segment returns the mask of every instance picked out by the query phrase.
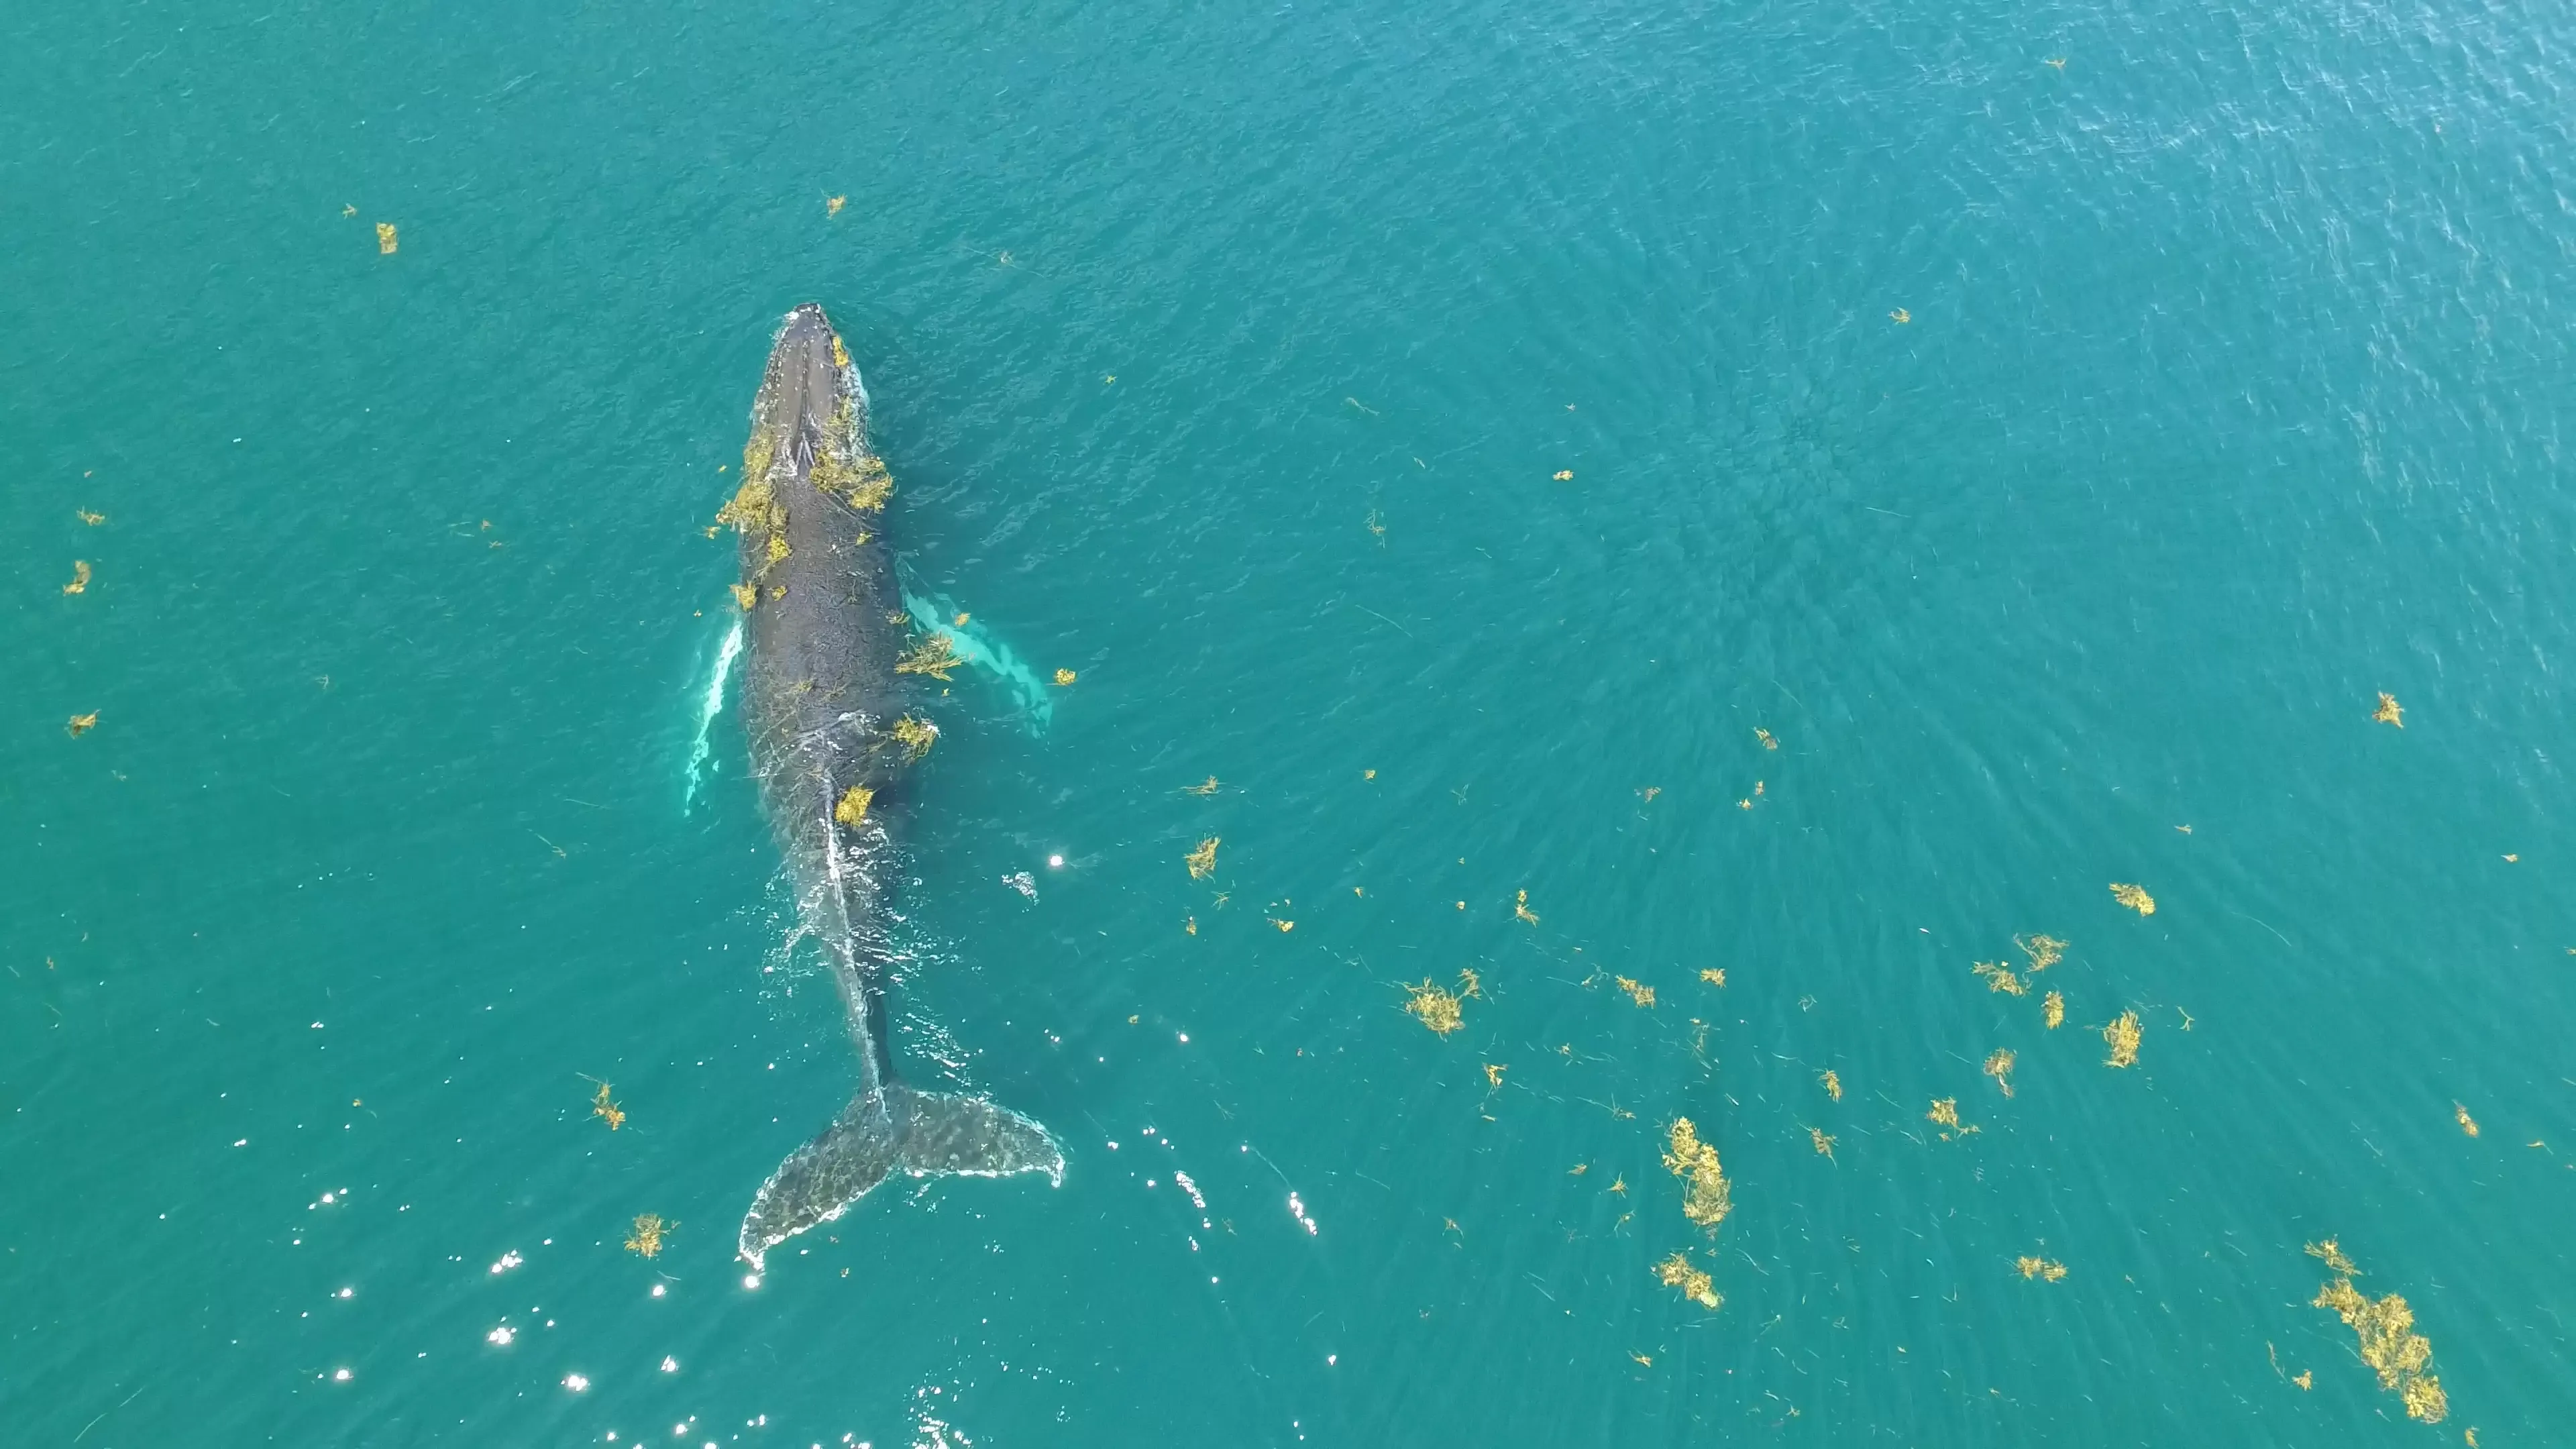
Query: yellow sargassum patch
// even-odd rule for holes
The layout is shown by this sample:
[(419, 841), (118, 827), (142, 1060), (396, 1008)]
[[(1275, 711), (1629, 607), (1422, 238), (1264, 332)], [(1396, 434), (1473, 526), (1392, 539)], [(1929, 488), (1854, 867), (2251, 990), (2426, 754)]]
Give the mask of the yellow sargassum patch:
[(1445, 1036), (1463, 1027), (1463, 1001), (1460, 995), (1433, 984), (1427, 976), (1422, 982), (1403, 985), (1409, 999), (1404, 1009), (1436, 1034)]
[(628, 1250), (648, 1258), (656, 1256), (663, 1250), (665, 1234), (677, 1225), (665, 1221), (660, 1215), (648, 1213), (637, 1216), (634, 1220), (629, 1237), (624, 1245)]
[(2104, 1028), (2103, 1035), (2109, 1050), (2105, 1064), (2117, 1068), (2129, 1067), (2136, 1062), (2142, 1037), (2142, 1023), (2136, 1011), (2125, 1010), (2120, 1016)]
[(944, 681), (950, 680), (950, 671), (966, 662), (956, 653), (953, 637), (943, 632), (931, 633), (912, 650), (899, 659), (895, 667), (897, 673), (921, 674)]
[(936, 742), (939, 732), (936, 726), (928, 721), (907, 715), (895, 721), (889, 729), (889, 736), (905, 750), (908, 758), (916, 761), (925, 756)]
[(2428, 1372), (2431, 1348), (2428, 1338), (2413, 1331), (2414, 1317), (2405, 1299), (2393, 1293), (2375, 1300), (2357, 1290), (2352, 1280), (2360, 1274), (2332, 1238), (2320, 1243), (2307, 1245), (2305, 1251), (2323, 1262), (2338, 1275), (2322, 1287), (2312, 1306), (2334, 1310), (2357, 1334), (2360, 1357), (2376, 1372), (2382, 1388), (2399, 1394), (2409, 1416), (2424, 1423), (2438, 1423), (2447, 1415), (2447, 1399), (2436, 1376)]
[(1684, 1184), (1683, 1212), (1690, 1221), (1705, 1228), (1714, 1228), (1731, 1212), (1731, 1186), (1724, 1173), (1715, 1147), (1698, 1139), (1694, 1125), (1688, 1118), (1676, 1118), (1668, 1132), (1668, 1149), (1662, 1158), (1665, 1168)]
[(1712, 1310), (1722, 1307), (1723, 1299), (1714, 1289), (1712, 1275), (1694, 1266), (1685, 1252), (1676, 1252), (1669, 1257), (1654, 1265), (1652, 1270), (1659, 1281), (1668, 1286), (1679, 1289), (1684, 1297)]
[(865, 821), (874, 791), (866, 787), (853, 785), (843, 795), (834, 808), (834, 818), (842, 825), (855, 828)]

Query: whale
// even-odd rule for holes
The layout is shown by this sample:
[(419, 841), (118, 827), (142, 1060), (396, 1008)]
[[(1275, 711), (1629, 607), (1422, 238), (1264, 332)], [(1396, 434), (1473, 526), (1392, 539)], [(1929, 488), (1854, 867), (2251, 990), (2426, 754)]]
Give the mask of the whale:
[(1060, 1187), (1066, 1162), (1058, 1143), (1040, 1123), (976, 1094), (919, 1090), (899, 1080), (888, 1042), (889, 910), (911, 784), (939, 733), (919, 707), (919, 684), (957, 663), (950, 643), (907, 611), (887, 527), (894, 480), (868, 440), (866, 390), (844, 342), (818, 304), (791, 310), (778, 327), (751, 413), (738, 490), (716, 518), (739, 533), (740, 581), (732, 587), (743, 630), (743, 712), (753, 780), (795, 898), (789, 949), (813, 941), (834, 980), (858, 1062), (853, 1098), (820, 1133), (790, 1154), (756, 1193), (739, 1229), (738, 1253), (758, 1274), (771, 1247), (843, 1214), (889, 1177), (1045, 1175)]

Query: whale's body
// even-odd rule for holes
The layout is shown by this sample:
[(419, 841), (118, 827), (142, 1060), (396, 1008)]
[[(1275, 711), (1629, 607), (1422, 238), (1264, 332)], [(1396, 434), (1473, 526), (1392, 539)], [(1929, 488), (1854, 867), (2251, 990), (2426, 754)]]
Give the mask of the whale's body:
[(931, 740), (925, 722), (909, 716), (902, 660), (908, 620), (883, 525), (891, 481), (866, 440), (865, 389), (821, 307), (809, 303), (788, 314), (776, 338), (752, 413), (741, 491), (719, 516), (741, 532), (742, 581), (735, 594), (747, 612), (748, 660), (743, 695), (752, 769), (797, 898), (797, 936), (817, 941), (836, 981), (859, 1059), (859, 1088), (839, 1119), (783, 1163), (757, 1194), (740, 1228), (739, 1251), (757, 1270), (768, 1247), (842, 1213), (891, 1173), (995, 1176), (1037, 1171), (1060, 1183), (1064, 1158), (1044, 1127), (977, 1096), (919, 1092), (897, 1081), (887, 1042), (884, 967), (890, 953), (884, 918), (905, 782)]

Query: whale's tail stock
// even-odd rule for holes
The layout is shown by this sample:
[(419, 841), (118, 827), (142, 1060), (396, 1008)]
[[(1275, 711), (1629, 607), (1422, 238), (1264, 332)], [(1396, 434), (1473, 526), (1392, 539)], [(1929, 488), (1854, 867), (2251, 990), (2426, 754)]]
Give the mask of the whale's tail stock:
[(829, 1128), (787, 1158), (759, 1190), (740, 1228), (739, 1251), (757, 1273), (769, 1248), (820, 1223), (834, 1220), (887, 1177), (899, 1172), (918, 1177), (945, 1175), (994, 1177), (1044, 1171), (1053, 1184), (1061, 1185), (1065, 1158), (1042, 1125), (980, 1096), (920, 1092), (892, 1082), (854, 1100)]

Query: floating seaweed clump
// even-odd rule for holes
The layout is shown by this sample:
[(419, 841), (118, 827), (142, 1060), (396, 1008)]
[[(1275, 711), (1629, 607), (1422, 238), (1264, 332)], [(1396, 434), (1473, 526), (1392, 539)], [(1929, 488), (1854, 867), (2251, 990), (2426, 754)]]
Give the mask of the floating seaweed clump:
[(1663, 1156), (1664, 1167), (1684, 1183), (1684, 1214), (1691, 1222), (1712, 1230), (1731, 1212), (1731, 1186), (1723, 1173), (1719, 1155), (1713, 1146), (1700, 1140), (1690, 1119), (1677, 1117), (1669, 1130), (1669, 1149)]
[(940, 732), (934, 723), (908, 715), (896, 720), (889, 729), (889, 736), (906, 751), (908, 758), (916, 761), (925, 756), (937, 741)]
[(375, 224), (375, 230), (378, 242), (380, 255), (392, 255), (397, 253), (399, 244), (398, 229), (393, 223), (380, 222)]
[(908, 653), (901, 657), (895, 665), (896, 672), (925, 675), (945, 682), (950, 679), (949, 671), (966, 662), (956, 653), (953, 638), (945, 632), (935, 632), (928, 635)]
[(624, 1246), (630, 1251), (647, 1258), (657, 1256), (663, 1249), (665, 1233), (676, 1228), (677, 1224), (667, 1222), (657, 1214), (646, 1213), (636, 1217)]
[(2065, 1017), (2065, 1006), (2062, 992), (2052, 991), (2046, 994), (2043, 1004), (2045, 1026), (2052, 1030), (2062, 1025)]
[(1636, 1005), (1642, 1008), (1652, 1008), (1656, 1003), (1656, 995), (1653, 987), (1643, 985), (1634, 979), (1621, 976), (1613, 978), (1617, 987), (1629, 996)]
[(1767, 750), (1775, 750), (1779, 748), (1776, 738), (1765, 728), (1756, 727), (1755, 733), (1762, 746)]
[(2016, 1269), (2026, 1279), (2056, 1282), (2066, 1278), (2068, 1271), (2064, 1264), (2036, 1256), (2023, 1256), (2016, 1259)]
[(2015, 1094), (2009, 1077), (2016, 1060), (2015, 1053), (2007, 1049), (1994, 1051), (1983, 1063), (1983, 1072), (1996, 1080), (2004, 1096), (2008, 1098)]
[(593, 1100), (593, 1115), (605, 1120), (610, 1130), (614, 1131), (620, 1128), (626, 1118), (626, 1112), (612, 1099), (610, 1083), (600, 1082)]
[(1072, 686), (1078, 678), (1077, 672), (1071, 669), (1059, 668), (1053, 673), (1053, 683), (1059, 687)]
[(1185, 863), (1192, 879), (1203, 879), (1212, 874), (1215, 867), (1220, 838), (1211, 836), (1204, 839), (1185, 858)]
[(758, 590), (756, 586), (743, 584), (735, 584), (730, 587), (738, 606), (746, 612), (754, 608), (758, 601)]
[(2379, 692), (2377, 706), (2372, 717), (2374, 721), (2388, 724), (2403, 729), (2403, 708), (2391, 693)]
[(91, 565), (85, 560), (74, 560), (74, 577), (61, 588), (64, 595), (79, 595), (85, 593), (92, 576)]
[(76, 738), (94, 727), (98, 719), (97, 711), (91, 713), (70, 716), (67, 722), (67, 733), (72, 737)]
[(2021, 995), (2026, 994), (2027, 986), (2020, 977), (2007, 967), (1999, 963), (1978, 962), (1973, 964), (1973, 971), (1988, 984), (1990, 991), (2004, 994)]
[(844, 826), (855, 828), (864, 822), (875, 792), (864, 786), (853, 785), (847, 789), (835, 806), (834, 819)]
[(1934, 1100), (1925, 1118), (1943, 1129), (1940, 1134), (1942, 1140), (1948, 1141), (1978, 1132), (1978, 1126), (1963, 1123), (1959, 1117), (1955, 1097)]
[(2044, 934), (2039, 934), (2027, 938), (2015, 937), (2015, 944), (2028, 958), (2028, 970), (2033, 974), (2043, 971), (2063, 959), (2068, 942)]
[(1436, 1034), (1444, 1036), (1463, 1027), (1463, 1000), (1458, 994), (1435, 985), (1426, 977), (1422, 982), (1403, 985), (1409, 999), (1404, 1009)]
[(2141, 1020), (2135, 1010), (2124, 1010), (2120, 1016), (2103, 1029), (2103, 1036), (2108, 1046), (2106, 1065), (2116, 1068), (2127, 1068), (2137, 1061), (2142, 1034)]
[(1820, 1128), (1808, 1127), (1813, 1147), (1816, 1153), (1832, 1159), (1834, 1155), (1834, 1147), (1837, 1139), (1834, 1135), (1825, 1133)]
[(1694, 1267), (1685, 1252), (1676, 1252), (1668, 1258), (1654, 1265), (1652, 1270), (1660, 1282), (1667, 1286), (1678, 1288), (1686, 1299), (1696, 1302), (1713, 1311), (1722, 1307), (1723, 1299), (1714, 1289), (1712, 1274)]
[(1726, 986), (1726, 972), (1724, 968), (1703, 968), (1699, 974), (1699, 979), (1709, 984), (1722, 989)]
[(2359, 1273), (2332, 1238), (2320, 1243), (2307, 1245), (2304, 1251), (2326, 1263), (2338, 1276), (2322, 1287), (2312, 1306), (2334, 1310), (2357, 1334), (2361, 1359), (2376, 1371), (2382, 1388), (2399, 1394), (2410, 1417), (2427, 1424), (2440, 1422), (2447, 1415), (2447, 1400), (2436, 1376), (2427, 1372), (2432, 1349), (2428, 1339), (2414, 1332), (2411, 1307), (2395, 1293), (2373, 1300), (2351, 1282)]
[(1213, 796), (1221, 786), (1217, 777), (1211, 775), (1202, 783), (1198, 785), (1183, 787), (1184, 792), (1200, 796)]
[(1843, 1095), (1843, 1088), (1837, 1071), (1829, 1069), (1820, 1074), (1819, 1081), (1833, 1101), (1839, 1102)]
[(2140, 886), (2127, 883), (2111, 883), (2109, 889), (2119, 904), (2144, 916), (2155, 914), (2156, 904), (2152, 896)]
[(1528, 907), (1528, 892), (1524, 889), (1516, 891), (1515, 918), (1529, 924), (1538, 924), (1541, 918)]

